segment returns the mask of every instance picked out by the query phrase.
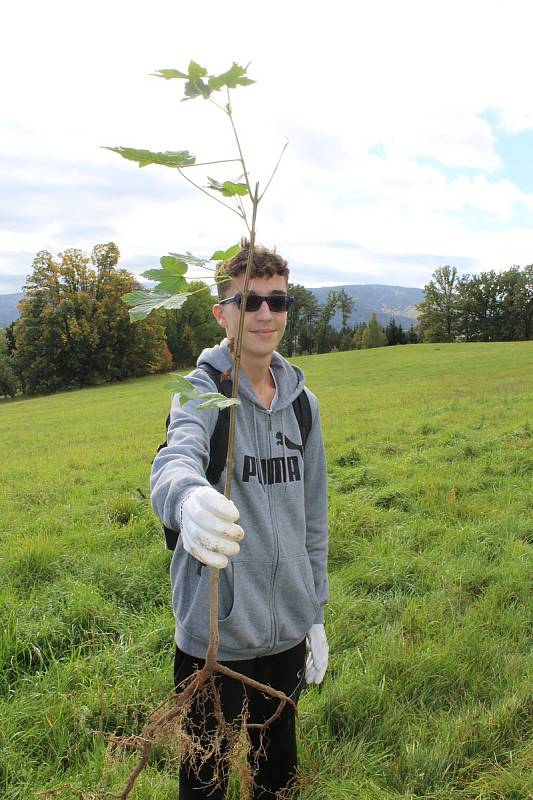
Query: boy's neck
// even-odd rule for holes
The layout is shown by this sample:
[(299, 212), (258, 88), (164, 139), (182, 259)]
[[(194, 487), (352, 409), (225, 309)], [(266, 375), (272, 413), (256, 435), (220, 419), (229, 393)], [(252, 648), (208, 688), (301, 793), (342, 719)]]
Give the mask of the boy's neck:
[(262, 359), (255, 358), (251, 359), (247, 359), (243, 353), (241, 356), (241, 365), (254, 389), (260, 389), (266, 386), (273, 386), (273, 381), (270, 373), (271, 355), (267, 355)]

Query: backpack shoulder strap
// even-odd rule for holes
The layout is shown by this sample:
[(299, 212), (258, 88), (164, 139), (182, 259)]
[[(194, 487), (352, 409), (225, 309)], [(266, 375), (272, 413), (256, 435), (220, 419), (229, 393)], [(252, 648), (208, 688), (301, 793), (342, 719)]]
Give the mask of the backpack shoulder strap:
[[(218, 482), (226, 463), (228, 446), (230, 409), (219, 409), (217, 421), (210, 440), (210, 459), (206, 474), (208, 480), (212, 485)], [(221, 373), (209, 364), (203, 364), (198, 367), (209, 375), (215, 384), (218, 392), (229, 398), (232, 394), (232, 381), (228, 379), (222, 379)], [(169, 444), (166, 439), (157, 449), (157, 453)], [(167, 434), (171, 418), (169, 413), (166, 420), (166, 428)]]
[[(210, 440), (210, 459), (206, 474), (207, 480), (213, 485), (218, 482), (226, 464), (229, 438), (229, 408), (220, 409), (215, 427)], [(197, 367), (209, 375), (215, 384), (217, 391), (231, 398), (232, 390), (232, 380), (222, 379), (221, 373), (209, 364), (205, 363)], [(164, 531), (167, 548), (173, 551), (176, 547), (179, 535), (179, 531), (172, 530), (164, 526)], [(157, 453), (167, 445), (167, 440), (158, 447)], [(170, 413), (166, 421), (166, 431), (170, 423)]]
[[(210, 458), (208, 467), (206, 471), (206, 478), (212, 486), (218, 482), (226, 464), (228, 447), (230, 412), (229, 408), (219, 409), (218, 418), (212, 435), (210, 441)], [(199, 369), (203, 369), (211, 378), (217, 387), (217, 391), (227, 397), (231, 397), (232, 393), (232, 381), (222, 377), (221, 373), (209, 364), (206, 363), (199, 366)]]
[(312, 413), (309, 398), (304, 387), (301, 392), (295, 399), (292, 404), (295, 415), (299, 426), (303, 448), (305, 448), (306, 442), (312, 426)]

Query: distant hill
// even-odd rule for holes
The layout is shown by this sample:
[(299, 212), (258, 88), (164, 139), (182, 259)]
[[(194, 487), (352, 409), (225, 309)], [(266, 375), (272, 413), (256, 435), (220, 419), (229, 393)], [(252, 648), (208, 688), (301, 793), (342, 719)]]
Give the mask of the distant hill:
[[(348, 285), (313, 288), (309, 290), (316, 296), (319, 303), (323, 303), (326, 299), (328, 292), (343, 289), (354, 301), (355, 310), (348, 323), (352, 326), (370, 319), (372, 312), (376, 313), (377, 317), (384, 326), (394, 316), (397, 323), (408, 329), (416, 320), (415, 305), (423, 300), (423, 290), (418, 288), (400, 287), (375, 284), (366, 285)], [(19, 292), (11, 294), (0, 294), (0, 327), (7, 326), (19, 317), (17, 305), (23, 294)], [(338, 313), (333, 321), (335, 327), (340, 327), (341, 319)]]
[(17, 305), (20, 301), (22, 297), (22, 292), (17, 293), (7, 294), (0, 294), (0, 328), (7, 326), (20, 317), (17, 309)]
[[(325, 302), (328, 292), (343, 290), (354, 300), (354, 311), (347, 324), (352, 326), (369, 320), (374, 311), (379, 321), (385, 326), (392, 317), (405, 329), (416, 323), (416, 304), (423, 301), (424, 296), (423, 289), (373, 284), (365, 285), (348, 285), (313, 288), (309, 290), (315, 295), (319, 303)], [(339, 328), (341, 323), (341, 318), (338, 312), (333, 321), (334, 327)]]

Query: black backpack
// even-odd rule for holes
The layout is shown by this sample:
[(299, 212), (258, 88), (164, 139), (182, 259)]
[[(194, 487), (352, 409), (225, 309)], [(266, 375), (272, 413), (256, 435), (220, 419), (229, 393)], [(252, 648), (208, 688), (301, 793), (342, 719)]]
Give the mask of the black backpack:
[[(218, 482), (226, 464), (228, 447), (230, 408), (220, 409), (216, 425), (210, 440), (210, 458), (208, 467), (206, 471), (206, 477), (210, 484), (214, 485)], [(303, 449), (304, 448), (312, 425), (312, 417), (310, 404), (307, 393), (303, 390), (291, 403), (299, 426)], [(232, 391), (232, 380), (222, 377), (221, 373), (209, 364), (205, 363), (198, 367), (209, 375), (217, 387), (217, 391), (227, 397), (231, 397)], [(164, 526), (166, 545), (169, 550), (175, 550), (180, 532)], [(167, 440), (157, 447), (157, 452), (169, 445)], [(166, 420), (166, 427), (167, 433), (170, 422), (170, 413)]]

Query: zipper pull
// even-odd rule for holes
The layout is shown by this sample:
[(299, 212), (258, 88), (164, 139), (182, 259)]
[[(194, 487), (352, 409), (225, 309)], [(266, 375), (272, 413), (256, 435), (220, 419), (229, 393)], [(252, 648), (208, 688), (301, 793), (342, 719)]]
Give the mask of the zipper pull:
[(271, 411), (267, 411), (268, 419), (268, 431), (271, 432), (272, 430), (272, 416)]

